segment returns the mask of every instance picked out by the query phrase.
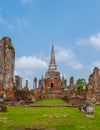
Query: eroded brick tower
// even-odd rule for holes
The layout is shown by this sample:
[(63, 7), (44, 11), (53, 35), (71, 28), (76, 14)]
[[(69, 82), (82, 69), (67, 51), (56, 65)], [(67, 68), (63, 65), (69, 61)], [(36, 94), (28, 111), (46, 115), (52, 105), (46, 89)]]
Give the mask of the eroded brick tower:
[(7, 98), (7, 95), (9, 98), (9, 93), (11, 97), (12, 88), (13, 89), (14, 87), (14, 82), (13, 80), (14, 76), (14, 72), (15, 56), (15, 51), (13, 45), (12, 47), (11, 39), (9, 37), (5, 37), (1, 39), (0, 42), (0, 92), (4, 91)]
[(55, 57), (54, 48), (52, 45), (51, 57), (49, 66), (48, 70), (45, 75), (45, 79), (44, 77), (43, 82), (42, 95), (47, 98), (54, 98), (58, 97), (62, 94), (61, 81), (60, 73), (57, 69), (57, 67)]

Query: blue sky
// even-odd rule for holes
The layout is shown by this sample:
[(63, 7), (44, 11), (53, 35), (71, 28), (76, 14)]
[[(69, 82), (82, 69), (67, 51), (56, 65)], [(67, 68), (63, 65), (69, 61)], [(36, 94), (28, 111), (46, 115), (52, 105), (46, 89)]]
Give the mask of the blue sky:
[(65, 78), (69, 81), (70, 76), (74, 76), (76, 79), (80, 78), (84, 78), (88, 81), (88, 77), (92, 72), (94, 66), (100, 67), (100, 0), (43, 0), (0, 0), (0, 39), (5, 36), (9, 36), (12, 40), (13, 46), (15, 47), (16, 55), (15, 70), (15, 74), (20, 74), (23, 79), (23, 85), (26, 78), (29, 80), (29, 88), (32, 88), (33, 79), (34, 77), (41, 78), (42, 74), (44, 75), (47, 70), (50, 59), (51, 47), (53, 43), (55, 49), (55, 53), (58, 70), (63, 74), (64, 74)]

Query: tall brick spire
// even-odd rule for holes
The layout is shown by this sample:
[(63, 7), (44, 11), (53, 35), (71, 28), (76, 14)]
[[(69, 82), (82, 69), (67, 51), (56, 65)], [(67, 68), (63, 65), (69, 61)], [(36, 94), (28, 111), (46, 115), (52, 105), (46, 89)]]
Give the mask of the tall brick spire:
[(52, 44), (51, 57), (49, 66), (49, 70), (57, 70), (56, 60), (55, 59), (54, 46)]
[(60, 79), (60, 73), (57, 69), (56, 60), (55, 59), (54, 46), (52, 45), (51, 55), (49, 67), (48, 71), (46, 72), (45, 79)]

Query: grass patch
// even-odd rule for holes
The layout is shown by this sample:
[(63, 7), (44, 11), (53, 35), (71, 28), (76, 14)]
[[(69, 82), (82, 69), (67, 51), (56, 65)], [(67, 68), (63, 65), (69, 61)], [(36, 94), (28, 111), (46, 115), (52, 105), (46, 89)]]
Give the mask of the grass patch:
[(35, 102), (34, 104), (66, 104), (66, 102), (62, 100), (58, 99), (53, 99), (55, 100), (40, 100)]
[(100, 130), (100, 106), (95, 106), (95, 112), (92, 116), (92, 118), (88, 116), (85, 114), (80, 113), (77, 108), (70, 108), (62, 107), (58, 108), (58, 107), (48, 108), (44, 107), (8, 107), (8, 112), (4, 113), (0, 113), (0, 130), (20, 130), (22, 127), (23, 129), (28, 126), (33, 126), (44, 127), (49, 130), (50, 129), (54, 128), (56, 130)]

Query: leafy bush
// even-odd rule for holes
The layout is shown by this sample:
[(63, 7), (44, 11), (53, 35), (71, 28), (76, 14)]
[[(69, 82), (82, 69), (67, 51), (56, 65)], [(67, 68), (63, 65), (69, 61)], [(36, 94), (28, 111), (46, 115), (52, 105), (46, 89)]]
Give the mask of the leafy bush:
[(8, 49), (14, 49), (14, 47), (12, 45), (8, 45)]

